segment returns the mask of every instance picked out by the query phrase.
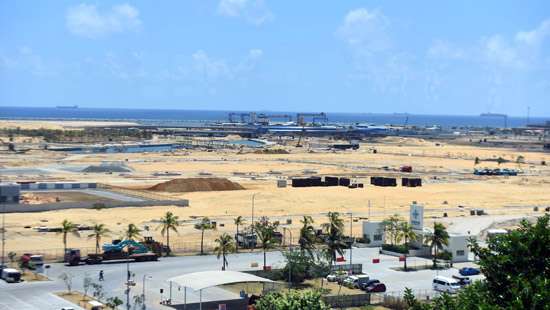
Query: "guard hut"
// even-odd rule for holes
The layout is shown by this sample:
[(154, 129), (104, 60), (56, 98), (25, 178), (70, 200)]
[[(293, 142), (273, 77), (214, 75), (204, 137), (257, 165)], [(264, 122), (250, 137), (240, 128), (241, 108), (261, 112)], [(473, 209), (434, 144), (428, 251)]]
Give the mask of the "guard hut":
[[(190, 288), (194, 293), (199, 292), (199, 298), (198, 309), (203, 310), (203, 301), (202, 294), (205, 289), (227, 284), (244, 283), (275, 283), (271, 280), (247, 273), (235, 271), (205, 271), (201, 272), (190, 273), (174, 277), (167, 280), (170, 284), (169, 298), (173, 307), (175, 306), (179, 309), (197, 309), (196, 304), (187, 304), (187, 292)], [(184, 302), (183, 307), (175, 304), (172, 298), (172, 288), (173, 284), (184, 288)], [(242, 302), (248, 304), (248, 298), (245, 297)], [(222, 304), (226, 301), (214, 301), (219, 304)], [(209, 308), (213, 307), (210, 304)]]
[(3, 182), (1, 183), (0, 184), (0, 203), (3, 204), (18, 204), (20, 200), (20, 185), (16, 183), (9, 183)]

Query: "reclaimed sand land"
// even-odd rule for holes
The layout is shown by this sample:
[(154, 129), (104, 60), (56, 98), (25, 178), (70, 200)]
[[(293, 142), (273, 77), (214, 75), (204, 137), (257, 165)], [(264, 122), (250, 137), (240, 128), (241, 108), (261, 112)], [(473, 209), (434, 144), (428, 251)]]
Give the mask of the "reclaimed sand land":
[[(7, 232), (6, 251), (15, 251), (62, 248), (61, 236), (54, 233), (39, 233), (23, 226), (57, 226), (64, 218), (80, 224), (105, 223), (112, 232), (112, 237), (117, 238), (128, 223), (134, 223), (141, 227), (148, 225), (156, 239), (163, 241), (156, 221), (167, 211), (175, 213), (182, 221), (178, 236), (170, 236), (175, 245), (200, 241), (200, 232), (193, 228), (196, 217), (207, 216), (225, 226), (205, 234), (205, 241), (212, 241), (222, 232), (234, 232), (233, 218), (242, 214), (250, 223), (252, 194), (255, 194), (255, 217), (266, 216), (285, 222), (292, 218), (291, 228), (295, 239), (302, 215), (313, 215), (316, 226), (322, 223), (328, 211), (353, 212), (355, 217), (369, 217), (376, 220), (397, 212), (408, 218), (408, 205), (413, 201), (426, 205), (426, 218), (441, 218), (446, 211), (450, 217), (469, 219), (469, 208), (483, 208), (491, 215), (533, 215), (533, 206), (543, 207), (550, 205), (550, 167), (541, 165), (542, 161), (550, 162), (550, 154), (539, 152), (524, 152), (511, 149), (456, 145), (410, 138), (384, 138), (371, 143), (363, 143), (358, 151), (332, 151), (284, 146), (291, 154), (240, 154), (238, 150), (202, 151), (197, 150), (168, 153), (128, 154), (98, 154), (80, 155), (34, 151), (24, 154), (0, 154), (0, 167), (39, 168), (48, 166), (48, 173), (41, 176), (37, 174), (11, 175), (10, 180), (46, 180), (94, 181), (116, 186), (139, 190), (140, 194), (160, 198), (185, 198), (190, 200), (190, 208), (169, 207), (122, 208), (97, 211), (76, 209), (37, 213), (8, 214), (6, 218)], [(198, 177), (207, 173), (212, 177), (227, 178), (244, 186), (245, 190), (178, 193), (158, 192), (143, 192), (144, 188), (175, 178)], [(277, 188), (276, 181), (280, 177), (303, 176), (306, 169), (313, 170), (318, 174), (348, 176), (357, 181), (365, 183), (365, 188), (351, 189), (341, 187)], [(486, 177), (473, 175), (474, 158), (486, 159), (500, 157), (513, 161), (500, 166), (524, 170), (518, 177)], [(397, 187), (389, 188), (370, 186), (368, 177), (373, 175), (418, 176), (423, 179), (423, 186), (418, 188)], [(61, 168), (72, 166), (84, 167), (88, 165), (114, 160), (124, 162), (134, 171), (129, 174), (81, 173), (68, 171)], [(81, 238), (69, 237), (69, 247), (93, 247), (94, 241), (86, 237), (89, 232), (83, 232)], [(401, 165), (413, 165), (413, 174), (402, 174), (397, 171)], [(152, 173), (181, 172), (181, 176), (153, 176)], [(360, 236), (361, 220), (353, 224), (354, 235)], [(497, 167), (496, 162), (483, 162), (477, 167)], [(516, 158), (521, 155), (527, 163), (515, 164)]]

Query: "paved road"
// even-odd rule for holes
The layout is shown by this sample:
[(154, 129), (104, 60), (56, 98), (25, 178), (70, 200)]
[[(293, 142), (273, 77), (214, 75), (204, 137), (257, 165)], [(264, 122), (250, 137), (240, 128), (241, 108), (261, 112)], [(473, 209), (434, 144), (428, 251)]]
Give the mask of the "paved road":
[[(68, 304), (51, 293), (65, 290), (64, 283), (57, 278), (61, 273), (66, 272), (73, 275), (73, 289), (82, 290), (83, 277), (87, 274), (97, 281), (100, 270), (104, 270), (105, 280), (103, 284), (108, 296), (117, 296), (126, 301), (126, 295), (124, 294), (127, 264), (84, 265), (76, 267), (68, 267), (61, 264), (52, 264), (47, 274), (52, 281), (33, 283), (7, 284), (0, 281), (0, 310), (23, 309), (33, 310), (37, 309), (58, 309)], [(206, 256), (194, 256), (163, 258), (157, 262), (130, 263), (130, 269), (135, 275), (136, 286), (131, 289), (131, 296), (142, 294), (142, 282), (144, 275), (149, 275), (153, 278), (146, 280), (146, 299), (147, 309), (169, 309), (160, 305), (161, 298), (168, 298), (169, 292), (169, 284), (166, 279), (187, 273), (210, 270), (219, 270), (222, 262), (213, 255)], [(406, 286), (416, 290), (431, 291), (431, 281), (437, 272), (430, 270), (425, 270), (407, 273), (396, 271), (389, 268), (403, 265), (397, 258), (378, 254), (378, 249), (371, 248), (353, 249), (353, 263), (363, 263), (363, 270), (372, 278), (376, 278), (387, 284), (389, 292), (402, 292)], [(262, 263), (262, 253), (242, 253), (229, 255), (229, 270), (251, 270), (256, 268), (249, 268), (252, 262)], [(203, 300), (219, 300), (238, 297), (235, 294), (219, 288), (211, 288), (203, 291)], [(267, 255), (268, 264), (276, 267), (284, 265), (283, 256), (278, 252), (272, 252)], [(172, 297), (173, 303), (183, 303), (183, 288), (179, 290), (175, 284), (172, 288)], [(408, 266), (430, 264), (429, 260), (418, 258), (408, 258)], [(187, 290), (187, 302), (198, 302), (199, 298), (198, 293)], [(448, 269), (437, 273), (449, 276), (458, 272), (454, 269)], [(372, 258), (380, 258), (381, 262), (377, 264), (372, 263)], [(161, 288), (165, 290), (162, 297), (160, 293)]]

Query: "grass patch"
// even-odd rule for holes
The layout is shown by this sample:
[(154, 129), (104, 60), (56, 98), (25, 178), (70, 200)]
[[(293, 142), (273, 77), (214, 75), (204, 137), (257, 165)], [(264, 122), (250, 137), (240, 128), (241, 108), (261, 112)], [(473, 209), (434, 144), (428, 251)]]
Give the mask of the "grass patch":
[[(89, 303), (89, 301), (98, 301), (88, 296), (85, 297), (82, 293), (75, 291), (70, 292), (72, 293), (66, 292), (58, 292), (54, 294), (78, 306), (84, 308), (82, 309), (90, 310), (93, 308), (92, 307)], [(105, 305), (104, 309), (112, 309), (106, 306)]]
[(39, 273), (35, 273), (28, 271), (23, 271), (21, 275), (21, 280), (27, 282), (50, 281), (49, 280), (49, 278), (44, 275)]

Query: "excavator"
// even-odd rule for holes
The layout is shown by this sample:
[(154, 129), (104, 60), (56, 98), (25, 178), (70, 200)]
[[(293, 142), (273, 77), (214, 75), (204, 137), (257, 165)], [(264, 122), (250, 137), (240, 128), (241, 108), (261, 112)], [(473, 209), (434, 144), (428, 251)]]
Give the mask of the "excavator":
[[(72, 266), (76, 266), (83, 262), (87, 264), (100, 264), (107, 261), (125, 261), (130, 260), (138, 262), (147, 261), (156, 261), (161, 254), (156, 251), (162, 248), (158, 243), (152, 240), (146, 240), (145, 244), (129, 239), (124, 240), (115, 240), (111, 243), (105, 243), (102, 247), (103, 253), (93, 254), (88, 254), (87, 258), (81, 259), (80, 249), (67, 249), (65, 256), (65, 262)], [(153, 247), (148, 247), (150, 243)]]

